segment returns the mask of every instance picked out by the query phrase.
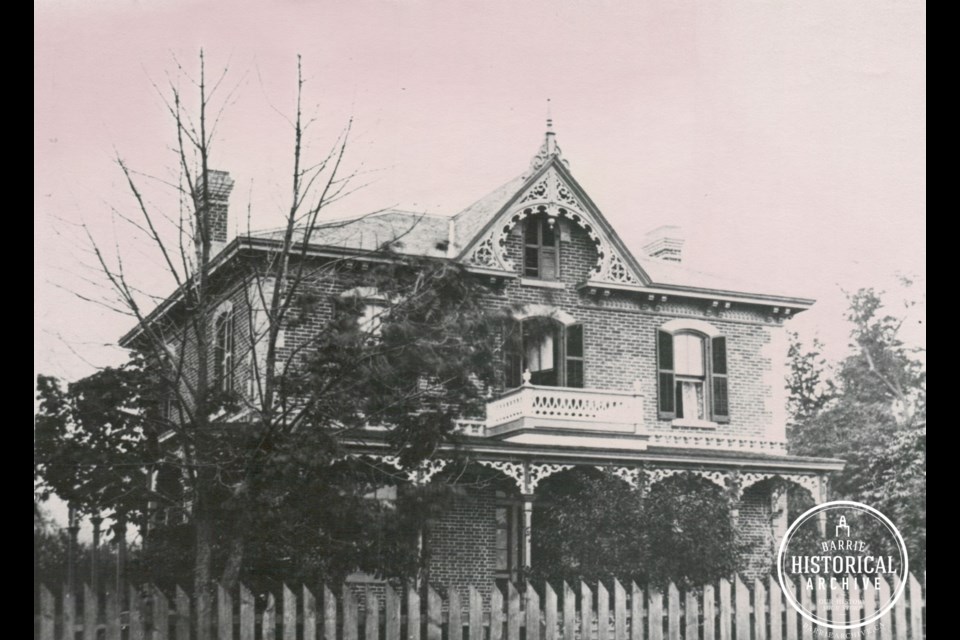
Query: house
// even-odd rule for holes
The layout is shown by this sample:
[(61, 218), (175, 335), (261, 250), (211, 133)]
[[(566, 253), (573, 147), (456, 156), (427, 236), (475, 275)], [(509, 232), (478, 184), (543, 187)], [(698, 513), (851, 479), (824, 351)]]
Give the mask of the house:
[[(744, 538), (758, 541), (754, 567), (769, 561), (769, 550), (788, 524), (782, 480), (804, 488), (817, 503), (827, 500), (829, 474), (842, 468), (842, 461), (791, 456), (786, 452), (783, 378), (786, 358), (785, 323), (814, 304), (813, 300), (749, 289), (683, 267), (683, 246), (670, 227), (658, 229), (638, 251), (627, 247), (574, 177), (549, 124), (544, 141), (526, 171), (451, 217), (391, 210), (319, 229), (309, 243), (311, 257), (351, 262), (360, 268), (371, 250), (392, 239), (397, 253), (458, 262), (473, 276), (501, 284), (490, 303), (516, 307), (517, 339), (502, 354), (503, 384), (493, 392), (481, 419), (462, 421), (459, 441), (445, 445), (417, 470), (404, 469), (375, 426), (350, 444), (350, 454), (385, 465), (417, 485), (435, 482), (466, 457), (473, 472), (495, 473), (504, 480), (499, 486), (472, 487), (435, 519), (430, 532), (430, 579), (440, 584), (489, 584), (495, 579), (516, 578), (521, 567), (530, 564), (538, 489), (573, 469), (608, 473), (641, 490), (683, 473), (736, 493), (733, 515)], [(259, 321), (237, 322), (237, 310), (251, 301), (241, 288), (224, 287), (224, 299), (210, 323), (216, 337), (215, 376), (226, 388), (243, 390), (253, 384), (258, 340), (250, 338)], [(226, 209), (232, 183), (228, 175), (215, 171), (213, 232), (221, 250), (213, 267), (228, 275), (231, 262), (278, 245), (278, 232), (257, 233), (226, 243)], [(310, 322), (285, 329), (280, 348), (293, 351), (309, 339)], [(376, 308), (377, 291), (363, 286), (327, 292), (327, 296), (362, 295)], [(147, 321), (157, 322), (175, 306), (168, 300)], [(133, 345), (142, 326), (123, 339)], [(373, 327), (375, 313), (361, 320)]]

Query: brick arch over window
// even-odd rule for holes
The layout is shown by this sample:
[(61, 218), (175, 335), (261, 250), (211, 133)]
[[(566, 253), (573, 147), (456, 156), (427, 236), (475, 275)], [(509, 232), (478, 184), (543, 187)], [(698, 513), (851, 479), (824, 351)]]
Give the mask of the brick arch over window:
[(658, 415), (660, 419), (672, 420), (679, 426), (708, 426), (712, 424), (730, 422), (726, 337), (717, 329), (705, 321), (693, 319), (674, 319), (658, 327), (656, 336), (658, 395)]
[(581, 323), (573, 315), (559, 308), (547, 305), (537, 304), (528, 304), (515, 311), (511, 314), (514, 319), (521, 321), (528, 318), (539, 317), (550, 318), (565, 326), (568, 326)]

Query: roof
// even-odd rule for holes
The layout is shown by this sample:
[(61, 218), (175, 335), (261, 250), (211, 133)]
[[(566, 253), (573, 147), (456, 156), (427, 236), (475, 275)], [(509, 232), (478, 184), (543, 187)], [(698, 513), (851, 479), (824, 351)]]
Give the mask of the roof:
[(527, 178), (527, 175), (520, 175), (497, 188), (455, 215), (455, 245), (458, 250), (466, 246), (495, 215), (500, 211), (510, 198), (516, 194), (523, 186)]
[[(395, 253), (431, 257), (445, 257), (447, 244), (449, 240), (449, 217), (417, 212), (390, 209), (352, 218), (329, 221), (320, 224), (311, 232), (310, 245), (332, 247), (362, 251), (374, 251), (389, 248)], [(272, 240), (283, 240), (284, 228), (251, 233), (251, 237)], [(301, 228), (295, 231), (294, 243), (302, 242), (305, 230)]]
[[(842, 459), (742, 451), (649, 446), (645, 449), (639, 450), (554, 444), (514, 443), (481, 436), (462, 435), (454, 442), (440, 444), (436, 457), (463, 455), (483, 459), (518, 461), (534, 459), (539, 462), (592, 465), (601, 464), (649, 464), (653, 466), (684, 468), (718, 468), (752, 470), (765, 470), (776, 473), (824, 473), (842, 470), (846, 463)], [(345, 443), (347, 448), (359, 452), (373, 452), (392, 451), (392, 446), (384, 433), (378, 432), (358, 433)]]

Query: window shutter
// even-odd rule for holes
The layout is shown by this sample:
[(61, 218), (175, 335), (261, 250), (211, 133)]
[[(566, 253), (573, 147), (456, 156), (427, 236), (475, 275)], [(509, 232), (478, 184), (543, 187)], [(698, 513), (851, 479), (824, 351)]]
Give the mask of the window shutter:
[(658, 414), (660, 419), (673, 419), (675, 415), (675, 391), (673, 345), (673, 335), (665, 331), (657, 330), (657, 360), (658, 382)]
[(713, 338), (711, 342), (711, 350), (712, 410), (712, 417), (715, 422), (729, 422), (729, 408), (726, 339), (722, 336)]
[(504, 343), (505, 349), (505, 387), (509, 389), (521, 386), (522, 380), (522, 328), (520, 322), (512, 321), (506, 324), (504, 329), (506, 334)]
[(582, 388), (584, 384), (583, 330), (582, 325), (571, 325), (566, 328), (566, 383), (566, 387)]

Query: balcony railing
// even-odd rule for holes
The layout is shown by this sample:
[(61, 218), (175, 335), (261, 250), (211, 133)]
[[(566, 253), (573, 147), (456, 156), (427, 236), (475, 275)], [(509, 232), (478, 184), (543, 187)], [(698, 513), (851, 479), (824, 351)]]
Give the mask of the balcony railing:
[(639, 434), (642, 417), (642, 399), (636, 394), (629, 392), (531, 385), (527, 384), (505, 394), (487, 405), (486, 431), (488, 435), (497, 435), (518, 430), (539, 429), (570, 429), (627, 434)]

